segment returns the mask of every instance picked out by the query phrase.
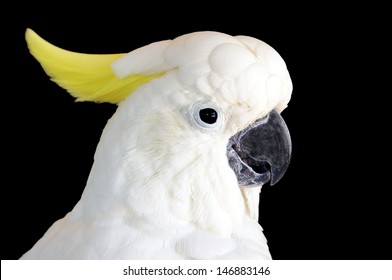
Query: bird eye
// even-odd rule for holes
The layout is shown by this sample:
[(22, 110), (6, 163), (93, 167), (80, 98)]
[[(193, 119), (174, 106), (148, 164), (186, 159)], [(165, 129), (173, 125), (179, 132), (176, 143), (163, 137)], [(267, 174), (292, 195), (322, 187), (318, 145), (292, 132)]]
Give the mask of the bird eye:
[(204, 108), (199, 111), (199, 114), (200, 120), (208, 124), (213, 124), (217, 122), (218, 117), (218, 113), (215, 109), (211, 108)]
[(186, 109), (185, 114), (191, 125), (195, 126), (196, 128), (201, 129), (206, 132), (218, 131), (221, 127), (223, 123), (223, 116), (218, 106), (214, 103), (210, 102), (204, 103), (197, 103), (192, 105)]

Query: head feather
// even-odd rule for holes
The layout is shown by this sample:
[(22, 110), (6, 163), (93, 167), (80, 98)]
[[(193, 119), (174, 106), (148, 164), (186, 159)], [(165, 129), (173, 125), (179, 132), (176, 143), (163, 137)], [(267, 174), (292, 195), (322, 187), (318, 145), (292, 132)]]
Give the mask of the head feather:
[[(73, 52), (62, 49), (47, 42), (31, 29), (27, 29), (25, 35), (26, 40), (31, 54), (36, 58), (52, 81), (53, 81), (66, 90), (79, 101), (107, 102), (116, 104), (123, 100), (133, 92), (137, 88), (147, 82), (164, 74), (165, 70), (163, 67), (154, 67), (154, 65), (149, 65), (148, 71), (142, 68), (137, 69), (128, 75), (120, 75), (116, 74), (112, 66), (114, 62), (121, 65), (117, 60), (122, 61), (126, 57), (125, 62), (132, 63), (129, 58), (136, 57), (129, 54), (89, 54)], [(144, 54), (149, 52), (148, 46), (137, 50), (139, 54)], [(139, 67), (143, 65), (139, 60), (137, 63)], [(155, 47), (155, 52), (160, 51)]]

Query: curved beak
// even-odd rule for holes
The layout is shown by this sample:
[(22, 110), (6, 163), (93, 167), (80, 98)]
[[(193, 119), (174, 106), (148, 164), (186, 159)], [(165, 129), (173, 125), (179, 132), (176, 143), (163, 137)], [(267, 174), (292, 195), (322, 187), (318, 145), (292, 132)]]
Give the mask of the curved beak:
[(232, 136), (229, 140), (227, 148), (227, 155), (230, 167), (234, 170), (238, 180), (240, 187), (262, 185), (268, 182), (272, 185), (276, 184), (284, 175), (290, 163), (292, 148), (290, 134), (286, 124), (280, 114), (273, 110), (264, 118), (258, 120), (248, 127)]

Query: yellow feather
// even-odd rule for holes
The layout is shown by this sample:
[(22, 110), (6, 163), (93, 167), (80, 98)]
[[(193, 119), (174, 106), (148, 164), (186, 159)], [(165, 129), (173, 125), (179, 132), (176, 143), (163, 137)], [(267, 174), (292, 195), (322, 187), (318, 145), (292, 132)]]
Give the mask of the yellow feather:
[(32, 30), (28, 28), (25, 33), (25, 37), (31, 54), (36, 58), (52, 81), (53, 81), (66, 90), (79, 101), (88, 101), (117, 103), (121, 101), (131, 94), (134, 90), (143, 84), (157, 77), (161, 76), (163, 72), (151, 75), (143, 75), (137, 74), (128, 76), (120, 79), (114, 73), (110, 65), (125, 54), (87, 54), (68, 51), (55, 46), (44, 40), (36, 33)]

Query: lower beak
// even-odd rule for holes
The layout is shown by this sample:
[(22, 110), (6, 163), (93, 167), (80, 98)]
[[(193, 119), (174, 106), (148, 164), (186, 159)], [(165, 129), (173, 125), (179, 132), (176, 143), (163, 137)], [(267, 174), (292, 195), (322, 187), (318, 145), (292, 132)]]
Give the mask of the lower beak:
[(264, 118), (258, 120), (250, 126), (239, 132), (230, 138), (227, 148), (227, 154), (230, 166), (234, 171), (237, 177), (238, 182), (241, 187), (262, 185), (268, 182), (272, 185), (276, 184), (284, 175), (289, 165), (290, 161), (292, 148), (290, 134), (286, 124), (280, 114), (273, 110)]

